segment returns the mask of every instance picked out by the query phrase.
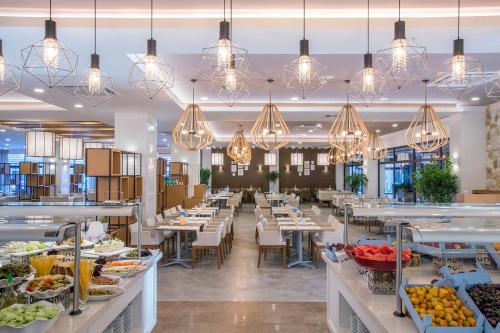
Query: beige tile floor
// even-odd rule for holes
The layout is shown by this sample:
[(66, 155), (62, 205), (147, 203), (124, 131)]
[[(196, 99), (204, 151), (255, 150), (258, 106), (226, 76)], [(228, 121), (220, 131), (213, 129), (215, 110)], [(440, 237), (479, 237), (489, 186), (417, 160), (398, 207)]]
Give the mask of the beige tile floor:
[[(288, 269), (280, 269), (280, 254), (268, 254), (268, 259), (257, 270), (257, 246), (254, 239), (255, 223), (253, 212), (253, 205), (245, 205), (240, 215), (234, 220), (235, 237), (232, 251), (224, 262), (221, 270), (217, 270), (214, 255), (211, 255), (193, 269), (180, 266), (166, 267), (159, 267), (158, 278), (158, 322), (155, 332), (281, 332), (328, 332), (325, 321), (326, 315), (326, 271), (324, 262), (319, 269), (299, 267)], [(357, 226), (349, 227), (353, 239), (357, 237), (363, 228)], [(325, 208), (323, 213), (327, 214), (331, 211)]]

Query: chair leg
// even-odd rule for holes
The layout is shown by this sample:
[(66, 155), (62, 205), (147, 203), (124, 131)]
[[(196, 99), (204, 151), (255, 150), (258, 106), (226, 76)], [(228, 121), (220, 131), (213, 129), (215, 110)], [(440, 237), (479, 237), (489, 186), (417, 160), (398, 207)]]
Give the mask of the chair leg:
[(258, 242), (258, 230), (256, 226), (255, 233), (255, 240), (257, 244)]
[(315, 265), (317, 270), (319, 268), (320, 260), (320, 255), (321, 251), (319, 247), (316, 247), (315, 250)]
[(264, 253), (264, 261), (268, 260), (267, 259), (267, 249), (265, 248), (263, 249)]
[(220, 251), (220, 247), (217, 247), (216, 250), (217, 266), (218, 269), (222, 268), (221, 267), (221, 263), (222, 259)]
[(281, 250), (282, 266), (281, 264), (282, 268), (283, 270), (285, 267), (285, 262), (286, 264), (285, 260), (286, 250), (283, 246), (281, 249)]
[(259, 244), (258, 253), (258, 263), (257, 267), (260, 268), (261, 257), (262, 249), (260, 245)]
[(222, 264), (223, 262), (223, 260), (224, 258), (222, 254), (224, 251), (223, 252), (222, 241), (217, 248), (218, 251), (219, 249), (220, 261)]
[(192, 269), (194, 269), (194, 267), (196, 259), (196, 248), (194, 247), (192, 247)]

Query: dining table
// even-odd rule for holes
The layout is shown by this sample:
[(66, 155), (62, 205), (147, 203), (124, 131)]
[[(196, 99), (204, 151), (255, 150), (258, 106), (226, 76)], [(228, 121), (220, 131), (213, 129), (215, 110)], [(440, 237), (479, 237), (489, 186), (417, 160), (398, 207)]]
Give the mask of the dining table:
[(293, 246), (297, 255), (297, 259), (290, 260), (288, 264), (288, 268), (296, 266), (301, 266), (311, 268), (315, 268), (312, 258), (304, 256), (303, 245), (303, 232), (319, 231), (323, 231), (324, 227), (318, 224), (309, 218), (297, 219), (294, 221), (291, 219), (282, 218), (278, 218), (277, 222), (280, 232), (293, 232)]

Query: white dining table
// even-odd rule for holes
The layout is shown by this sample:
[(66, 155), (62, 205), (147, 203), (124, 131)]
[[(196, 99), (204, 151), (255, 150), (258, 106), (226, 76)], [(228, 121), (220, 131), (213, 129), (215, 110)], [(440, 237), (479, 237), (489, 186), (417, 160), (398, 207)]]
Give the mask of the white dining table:
[(314, 222), (310, 220), (304, 219), (304, 222), (283, 221), (285, 220), (281, 218), (278, 222), (278, 227), (282, 233), (285, 232), (293, 232), (294, 236), (294, 245), (298, 258), (295, 260), (291, 260), (288, 264), (288, 268), (296, 266), (301, 266), (305, 267), (314, 268), (313, 260), (309, 258), (305, 259), (303, 252), (303, 232), (316, 231), (320, 231), (324, 229)]

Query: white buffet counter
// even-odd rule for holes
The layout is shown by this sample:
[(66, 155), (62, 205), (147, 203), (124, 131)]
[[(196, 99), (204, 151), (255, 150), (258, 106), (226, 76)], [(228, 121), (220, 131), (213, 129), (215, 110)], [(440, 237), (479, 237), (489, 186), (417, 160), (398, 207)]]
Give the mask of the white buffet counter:
[[(417, 329), (410, 317), (398, 318), (392, 315), (396, 308), (396, 299), (394, 295), (374, 295), (368, 288), (367, 283), (358, 271), (358, 267), (354, 261), (350, 260), (341, 263), (333, 262), (322, 253), (322, 257), (327, 265), (327, 325), (332, 333), (345, 333), (350, 332), (351, 315), (355, 312), (371, 333), (418, 333)], [(409, 278), (411, 283), (430, 283), (432, 279), (436, 278), (432, 273), (432, 267), (425, 267), (407, 268), (403, 270), (403, 277)], [(500, 271), (488, 271), (494, 282), (500, 281)]]
[(68, 314), (71, 308), (66, 310), (47, 333), (95, 333), (104, 331), (112, 321), (131, 303), (131, 309), (132, 327), (131, 332), (138, 333), (147, 333), (152, 331), (156, 324), (157, 314), (157, 263), (162, 257), (161, 253), (154, 255), (145, 271), (139, 274), (134, 277), (125, 279), (122, 285), (126, 291), (122, 294), (107, 301), (90, 301), (86, 304), (86, 308), (80, 315), (72, 316)]

